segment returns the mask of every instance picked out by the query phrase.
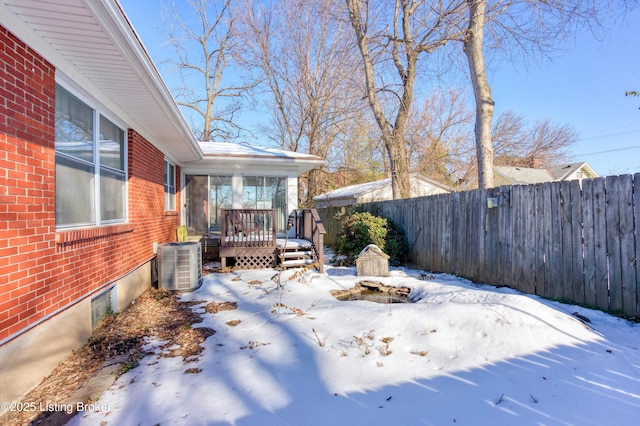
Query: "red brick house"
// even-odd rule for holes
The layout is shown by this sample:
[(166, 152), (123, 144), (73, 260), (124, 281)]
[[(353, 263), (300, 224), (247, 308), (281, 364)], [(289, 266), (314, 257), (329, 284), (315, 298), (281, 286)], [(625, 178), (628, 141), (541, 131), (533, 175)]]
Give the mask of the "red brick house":
[[(108, 309), (119, 311), (151, 285), (155, 245), (176, 240), (176, 227), (186, 222), (181, 181), (191, 173), (216, 174), (215, 170), (192, 133), (160, 75), (116, 0), (67, 0), (57, 3), (28, 0), (0, 0), (0, 203), (0, 402), (15, 401), (44, 377), (72, 350), (85, 342), (102, 313)], [(306, 159), (307, 164), (286, 176), (291, 180), (319, 163), (319, 158)]]

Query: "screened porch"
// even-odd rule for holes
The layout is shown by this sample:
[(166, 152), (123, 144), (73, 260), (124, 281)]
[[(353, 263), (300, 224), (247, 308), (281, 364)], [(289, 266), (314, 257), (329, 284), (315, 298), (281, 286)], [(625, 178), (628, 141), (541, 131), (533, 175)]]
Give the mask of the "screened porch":
[(288, 211), (287, 192), (287, 177), (257, 176), (187, 175), (185, 177), (185, 212), (186, 218), (185, 223), (190, 237), (197, 237), (219, 235), (223, 226), (222, 209), (244, 209), (273, 210), (272, 220), (276, 231), (284, 235)]

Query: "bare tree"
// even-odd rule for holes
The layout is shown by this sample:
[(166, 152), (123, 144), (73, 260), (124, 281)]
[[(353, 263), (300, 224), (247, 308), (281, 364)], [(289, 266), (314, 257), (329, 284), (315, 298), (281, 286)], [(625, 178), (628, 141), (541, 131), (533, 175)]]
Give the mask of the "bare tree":
[[(582, 28), (586, 27), (596, 32), (603, 29), (602, 19), (615, 1), (587, 0), (493, 0), (464, 0), (468, 11), (468, 26), (466, 34), (462, 40), (469, 67), (476, 103), (476, 116), (475, 133), (478, 167), (478, 180), (480, 188), (493, 187), (493, 158), (490, 128), (491, 129), (494, 103), (486, 74), (485, 59), (485, 48), (490, 47), (493, 51), (512, 56), (545, 57), (557, 47), (559, 41), (576, 34)], [(490, 42), (486, 43), (485, 30), (489, 32)]]
[(350, 20), (361, 55), (366, 83), (366, 96), (385, 144), (391, 172), (393, 196), (396, 199), (410, 196), (409, 177), (410, 165), (405, 139), (405, 132), (414, 99), (415, 84), (418, 73), (418, 59), (421, 54), (432, 53), (452, 39), (461, 37), (462, 32), (450, 22), (458, 22), (461, 8), (455, 4), (447, 8), (443, 3), (408, 0), (396, 0), (394, 8), (390, 16), (384, 4), (376, 10), (368, 0), (345, 0)]
[(371, 120), (365, 108), (362, 108), (345, 123), (344, 136), (337, 143), (335, 149), (331, 154), (333, 157), (329, 163), (333, 168), (335, 173), (327, 178), (328, 189), (378, 180), (385, 176), (385, 170), (387, 165), (385, 161), (385, 150), (375, 124)]
[(174, 3), (163, 5), (163, 31), (166, 39), (176, 52), (176, 58), (168, 61), (179, 74), (183, 85), (174, 92), (178, 105), (192, 110), (198, 118), (198, 122), (192, 122), (194, 133), (202, 140), (228, 139), (236, 137), (240, 129), (236, 121), (236, 115), (239, 110), (239, 99), (249, 87), (242, 84), (223, 79), (227, 73), (231, 58), (231, 52), (237, 49), (235, 27), (235, 19), (230, 0), (187, 0), (187, 4), (192, 16), (188, 17), (179, 14)]
[[(493, 123), (491, 139), (495, 166), (502, 166), (543, 168), (560, 164), (569, 160), (568, 150), (577, 140), (577, 133), (574, 128), (566, 124), (555, 124), (548, 118), (532, 123), (527, 122), (524, 117), (510, 110), (499, 115)], [(453, 185), (459, 189), (472, 189), (478, 187), (478, 161), (476, 155), (475, 143), (472, 138), (466, 142), (453, 146), (450, 154), (452, 175), (458, 181)]]
[(460, 164), (456, 163), (458, 157), (468, 157), (467, 148), (468, 142), (471, 138), (469, 127), (473, 120), (473, 115), (467, 107), (462, 91), (450, 89), (446, 92), (435, 92), (426, 97), (420, 108), (416, 108), (409, 121), (406, 137), (408, 150), (410, 154), (413, 171), (417, 171), (444, 184), (455, 186), (458, 178)]
[[(327, 158), (336, 140), (344, 136), (344, 124), (358, 109), (361, 102), (354, 91), (356, 87), (352, 82), (356, 65), (353, 48), (346, 40), (347, 25), (344, 21), (334, 19), (336, 0), (323, 0), (311, 2), (303, 2), (292, 0), (277, 0), (268, 4), (246, 3), (243, 15), (242, 29), (244, 48), (238, 51), (240, 61), (249, 69), (258, 70), (262, 88), (268, 95), (267, 111), (272, 115), (268, 133), (283, 148)], [(307, 203), (322, 190), (324, 171), (314, 170), (308, 173), (305, 198)]]
[(493, 186), (493, 155), (491, 139), (491, 128), (494, 106), (494, 102), (491, 95), (491, 90), (487, 77), (483, 54), (485, 17), (487, 0), (466, 0), (469, 13), (468, 28), (464, 40), (464, 52), (467, 58), (475, 100), (476, 114), (474, 132), (475, 136), (478, 167), (478, 180), (480, 188), (488, 188)]
[(556, 125), (548, 118), (529, 125), (521, 115), (517, 115), (512, 110), (499, 115), (494, 124), (492, 135), (495, 158), (495, 164), (503, 166), (530, 167), (546, 167), (559, 164), (568, 161), (568, 148), (576, 142), (578, 135), (575, 129), (568, 124)]

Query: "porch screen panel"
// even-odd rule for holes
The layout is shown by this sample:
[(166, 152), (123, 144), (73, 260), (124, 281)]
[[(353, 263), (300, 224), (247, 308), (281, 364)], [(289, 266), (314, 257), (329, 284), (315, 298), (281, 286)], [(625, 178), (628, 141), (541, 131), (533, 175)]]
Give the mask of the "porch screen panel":
[(220, 230), (221, 222), (221, 210), (232, 208), (233, 204), (232, 176), (198, 175), (187, 175), (185, 179), (186, 185), (186, 210), (187, 227), (190, 235), (203, 235), (211, 231), (216, 232)]
[(204, 235), (208, 230), (208, 212), (209, 208), (208, 201), (208, 175), (188, 175), (185, 177), (186, 197), (185, 203), (186, 221), (187, 228), (190, 235)]
[(233, 205), (233, 201), (232, 176), (209, 176), (209, 228), (214, 231), (220, 231), (221, 227), (221, 209), (230, 209)]
[(280, 232), (285, 230), (286, 213), (287, 209), (286, 200), (286, 177), (259, 177), (245, 176), (243, 179), (243, 195), (242, 204), (243, 208), (272, 209), (276, 209), (276, 230)]

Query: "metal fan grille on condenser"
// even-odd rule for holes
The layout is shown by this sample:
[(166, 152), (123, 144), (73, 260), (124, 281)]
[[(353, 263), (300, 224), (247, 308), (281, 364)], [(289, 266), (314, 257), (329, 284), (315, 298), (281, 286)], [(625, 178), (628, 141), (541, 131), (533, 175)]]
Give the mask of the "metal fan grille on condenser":
[(180, 243), (167, 243), (159, 246), (159, 273), (158, 280), (160, 289), (180, 291), (192, 291), (196, 289), (201, 285), (202, 279), (201, 246), (199, 242), (182, 242)]

